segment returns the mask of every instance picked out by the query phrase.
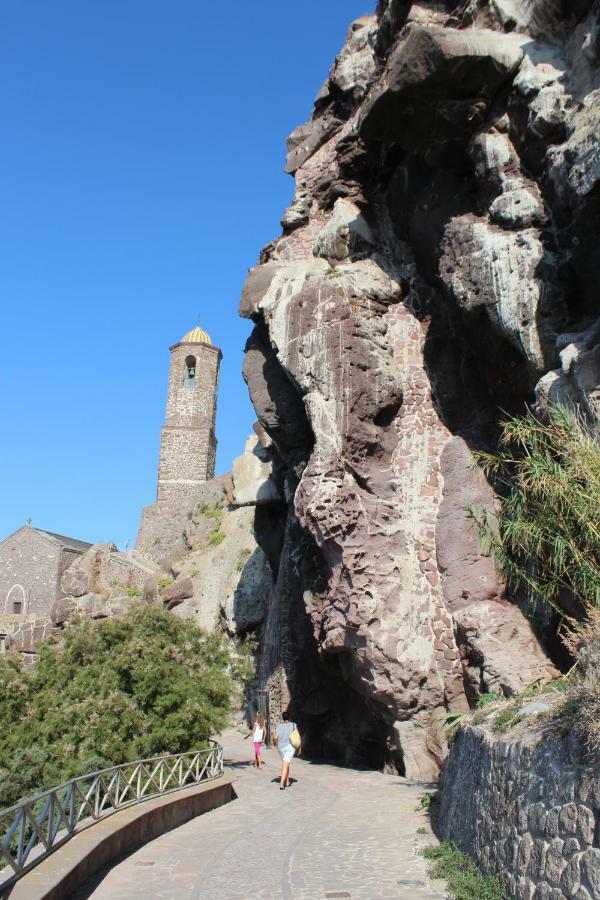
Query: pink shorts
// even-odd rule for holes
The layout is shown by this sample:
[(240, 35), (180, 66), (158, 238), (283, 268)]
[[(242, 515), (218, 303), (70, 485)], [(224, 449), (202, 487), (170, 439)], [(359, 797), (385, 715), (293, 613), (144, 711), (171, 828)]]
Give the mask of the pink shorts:
[(261, 743), (263, 743), (259, 741), (255, 741), (253, 742), (256, 755), (260, 756)]

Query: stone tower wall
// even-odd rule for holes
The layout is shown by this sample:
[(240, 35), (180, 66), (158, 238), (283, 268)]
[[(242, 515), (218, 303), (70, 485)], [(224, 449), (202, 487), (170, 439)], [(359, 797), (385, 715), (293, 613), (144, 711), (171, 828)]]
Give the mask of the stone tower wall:
[[(218, 378), (221, 353), (219, 349), (207, 344), (182, 342), (171, 348), (171, 360), (169, 378), (166, 421), (161, 433), (157, 502), (178, 501), (187, 497), (201, 484), (214, 477), (216, 444), (215, 429)], [(190, 355), (196, 359), (196, 373), (194, 379), (188, 379), (186, 361)]]

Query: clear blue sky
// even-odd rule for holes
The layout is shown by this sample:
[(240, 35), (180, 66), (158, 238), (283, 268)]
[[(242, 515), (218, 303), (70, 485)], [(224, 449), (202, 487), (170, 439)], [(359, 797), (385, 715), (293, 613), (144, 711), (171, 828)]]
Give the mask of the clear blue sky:
[(279, 218), (292, 197), (293, 180), (282, 172), (286, 135), (309, 116), (312, 102), (353, 18), (374, 8), (375, 0), (300, 0), (294, 3), (205, 0), (2, 0), (0, 7), (0, 242), (1, 358), (0, 539), (32, 516), (34, 525), (90, 541), (135, 539), (141, 506), (154, 501), (159, 432), (163, 420), (170, 346), (199, 321), (223, 350), (218, 419), (218, 472), (227, 471), (251, 428), (253, 414), (240, 373), (244, 344), (251, 325), (236, 317), (240, 288), (262, 245), (279, 233)]

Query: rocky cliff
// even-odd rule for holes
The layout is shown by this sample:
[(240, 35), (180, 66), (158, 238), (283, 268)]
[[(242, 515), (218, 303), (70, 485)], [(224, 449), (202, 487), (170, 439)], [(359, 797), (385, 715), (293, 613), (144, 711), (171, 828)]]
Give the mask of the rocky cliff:
[(256, 539), (269, 557), (271, 572), (258, 675), (270, 691), (274, 708), (291, 701), (309, 752), (394, 768), (407, 776), (436, 776), (444, 750), (441, 722), (446, 711), (466, 708), (482, 691), (497, 690), (509, 695), (554, 670), (518, 606), (510, 605), (490, 559), (480, 554), (466, 507), (494, 503), (489, 485), (472, 464), (472, 449), (493, 447), (501, 413), (570, 397), (592, 415), (599, 409), (600, 327), (597, 298), (600, 159), (600, 6), (591, 0), (468, 0), (446, 3), (381, 0), (375, 15), (356, 20), (315, 101), (312, 118), (289, 136), (287, 171), (295, 176), (295, 198), (281, 220), (283, 233), (264, 249), (244, 288), (240, 312), (254, 321), (243, 370), (262, 427), (272, 443), (284, 482), (284, 501), (256, 524)]

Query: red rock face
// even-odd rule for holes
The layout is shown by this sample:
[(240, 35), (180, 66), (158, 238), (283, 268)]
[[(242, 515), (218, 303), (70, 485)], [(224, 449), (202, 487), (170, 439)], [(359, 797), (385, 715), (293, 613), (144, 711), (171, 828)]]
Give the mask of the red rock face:
[[(446, 710), (465, 709), (490, 682), (509, 692), (532, 671), (554, 673), (520, 610), (508, 604), (491, 560), (480, 553), (467, 508), (495, 503), (489, 484), (473, 465), (471, 449), (494, 446), (500, 409), (520, 410), (542, 375), (542, 397), (577, 391), (593, 411), (598, 382), (594, 366), (598, 330), (570, 336), (581, 349), (579, 370), (558, 358), (556, 339), (593, 306), (588, 259), (577, 284), (569, 282), (571, 251), (563, 248), (564, 228), (587, 228), (596, 214), (590, 195), (600, 174), (589, 164), (591, 112), (569, 113), (569, 78), (575, 69), (580, 92), (595, 86), (596, 62), (576, 63), (576, 37), (519, 0), (516, 30), (539, 29), (551, 29), (554, 51), (512, 32), (494, 3), (469, 2), (452, 18), (442, 3), (392, 2), (380, 2), (377, 15), (356, 21), (316, 102), (312, 120), (291, 135), (287, 170), (295, 173), (296, 197), (282, 220), (283, 234), (265, 249), (244, 287), (240, 312), (257, 323), (247, 348), (244, 374), (261, 424), (272, 439), (286, 473), (287, 520), (273, 567), (275, 577), (259, 655), (259, 676), (275, 706), (291, 703), (311, 752), (394, 768), (412, 777), (434, 778), (445, 751), (442, 723)], [(503, 653), (481, 637), (491, 613), (497, 635), (510, 634)], [(272, 522), (257, 523), (257, 539), (273, 545)], [(576, 179), (569, 167), (578, 151), (582, 154)], [(552, 108), (540, 94), (549, 86), (554, 91)], [(494, 662), (477, 664), (480, 654), (492, 653)], [(575, 134), (564, 147), (551, 142)], [(564, 221), (553, 233), (549, 224), (559, 217)], [(521, 680), (505, 673), (523, 669)], [(503, 609), (511, 627), (502, 629)]]

